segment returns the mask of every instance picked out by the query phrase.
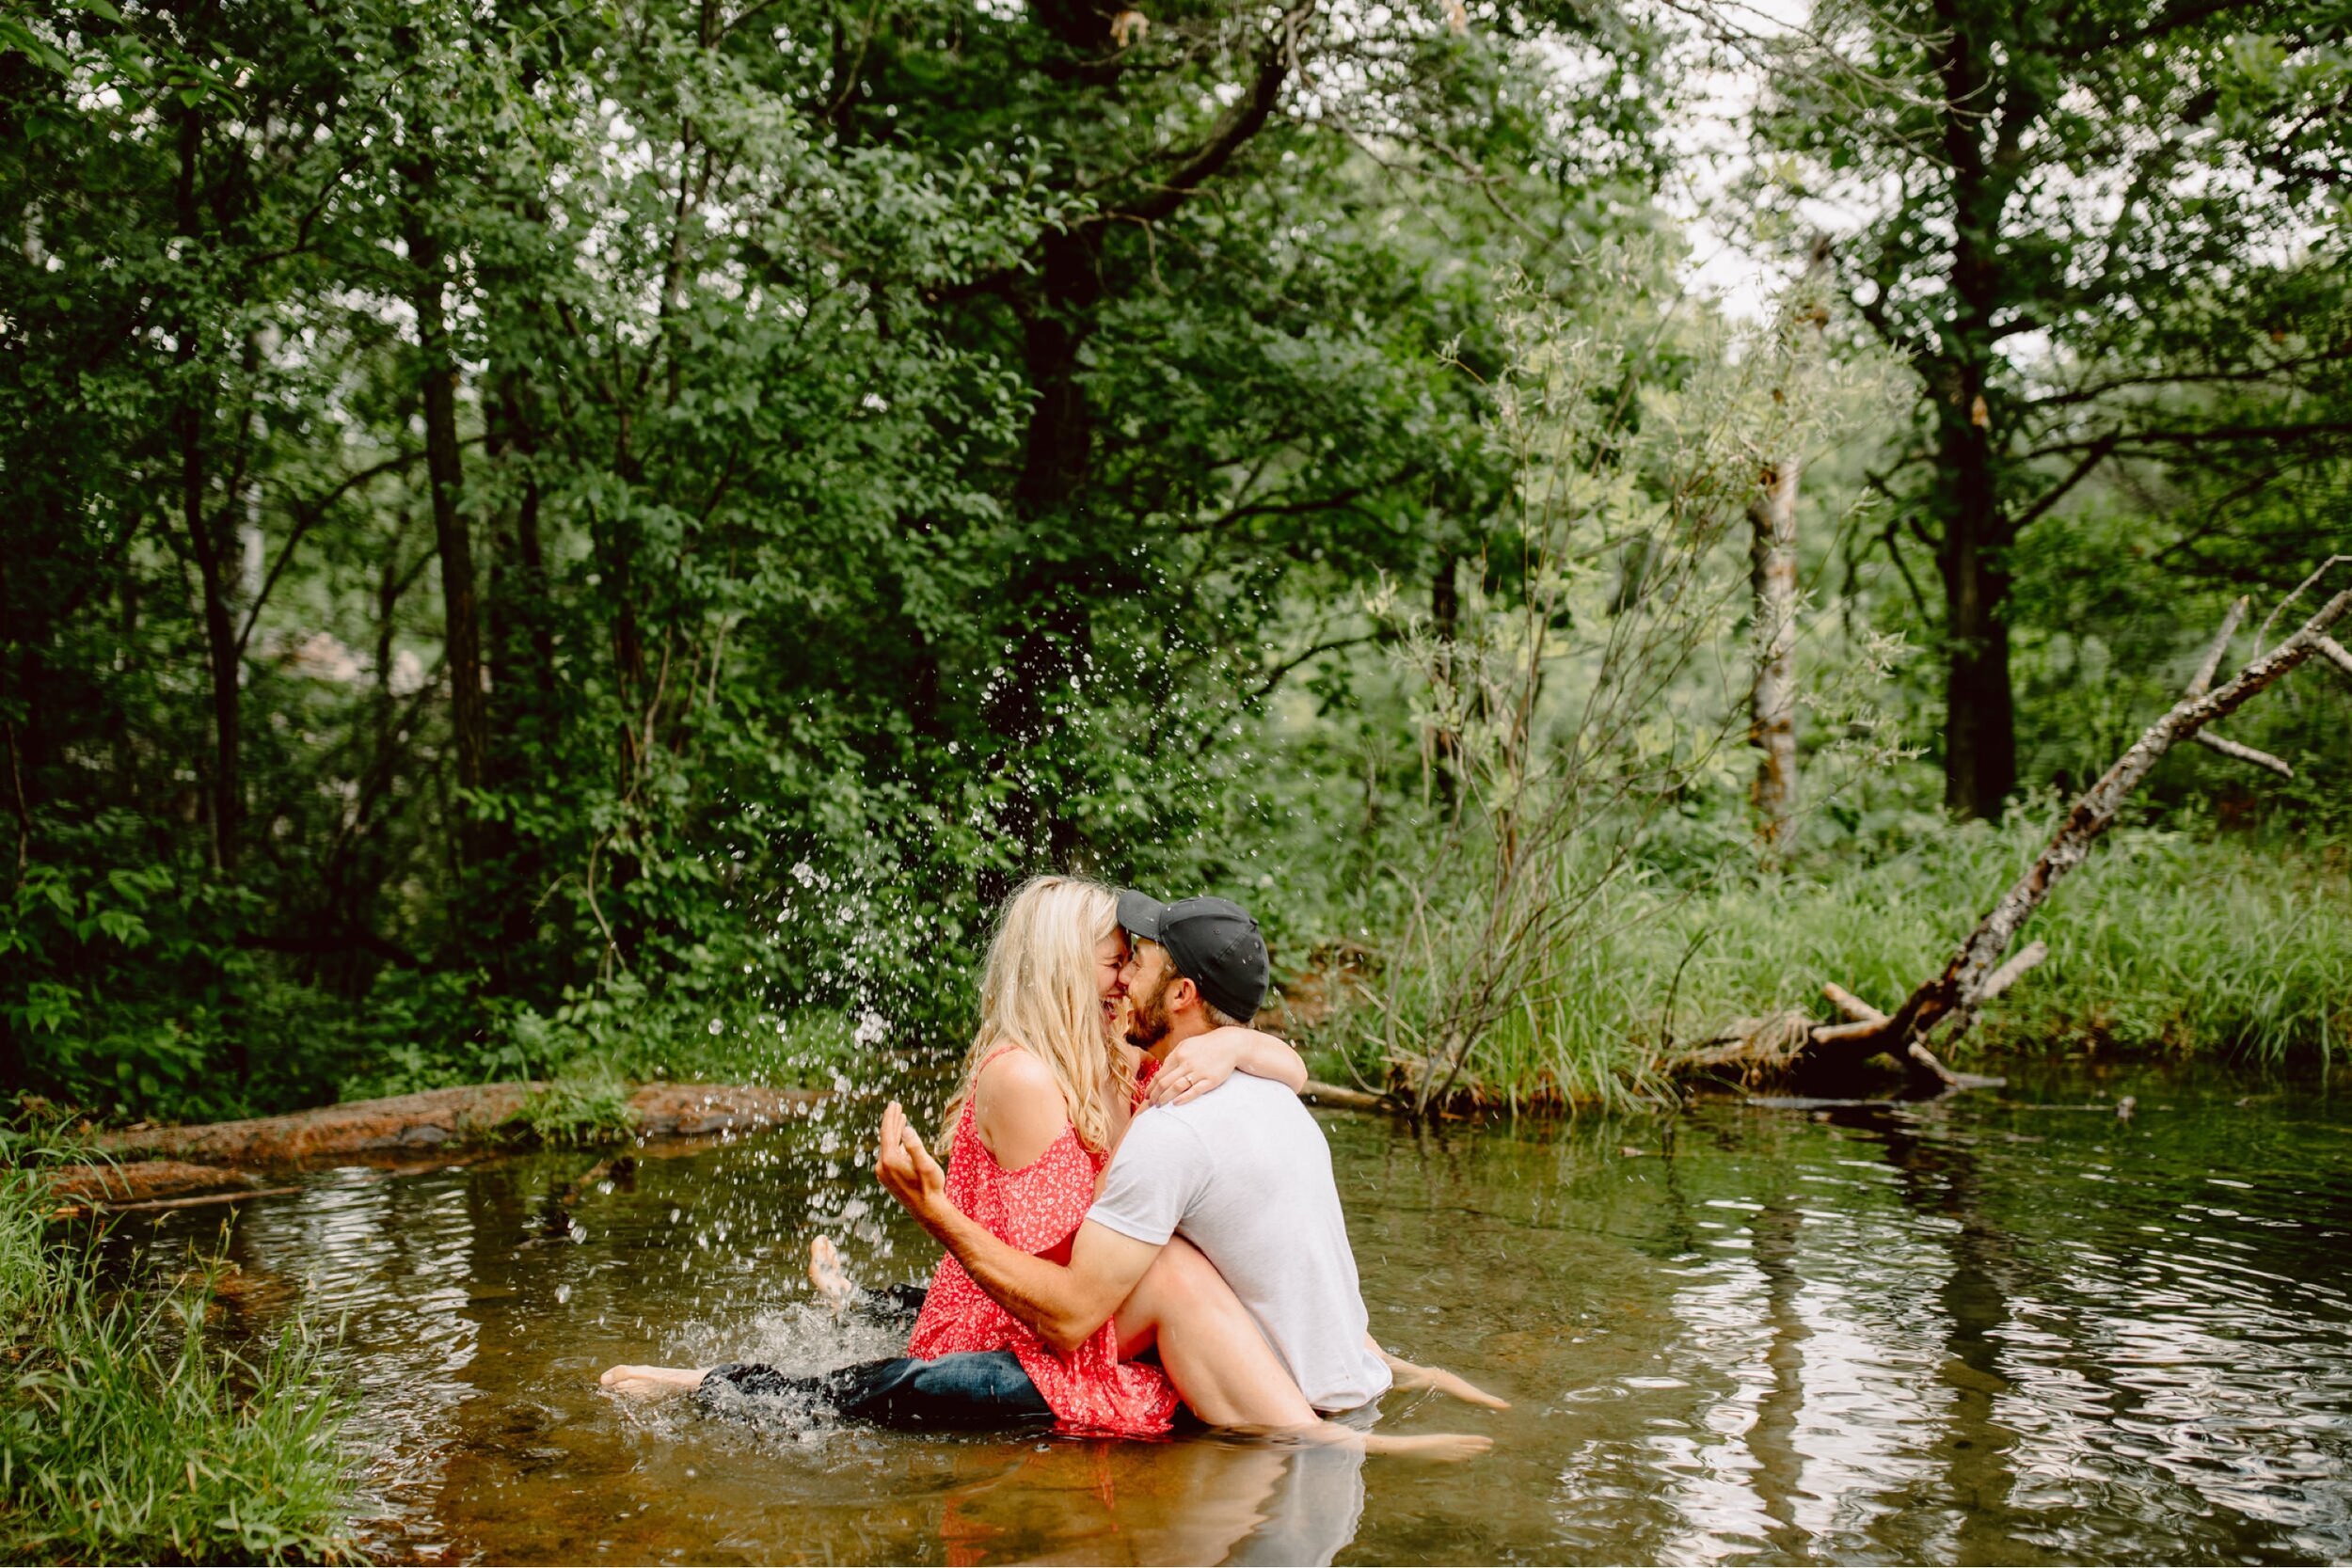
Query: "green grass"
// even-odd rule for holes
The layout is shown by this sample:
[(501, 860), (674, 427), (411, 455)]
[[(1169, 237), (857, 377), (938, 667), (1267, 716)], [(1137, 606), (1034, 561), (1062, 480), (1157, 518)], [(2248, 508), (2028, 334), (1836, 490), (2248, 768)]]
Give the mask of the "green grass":
[(530, 1097), (499, 1131), (505, 1142), (534, 1147), (571, 1148), (590, 1148), (628, 1141), (635, 1132), (635, 1117), (629, 1107), (629, 1087), (618, 1075), (594, 1070), (580, 1075), (560, 1075)]
[(345, 1560), (357, 1557), (342, 1528), (348, 1496), (338, 1434), (348, 1407), (324, 1371), (317, 1340), (300, 1323), (277, 1335), (249, 1360), (215, 1345), (203, 1328), (212, 1295), (210, 1278), (110, 1291), (87, 1246), (58, 1238), (47, 1218), (54, 1203), (39, 1172), (21, 1164), (0, 1171), (0, 1306), (7, 1381), (0, 1398), (0, 1560), (14, 1561)]
[[(1478, 1041), (1463, 1081), (1489, 1101), (1606, 1105), (1638, 1099), (1657, 1087), (1657, 1065), (1665, 1050), (1732, 1031), (1739, 1022), (1794, 1008), (1828, 1018), (1819, 987), (1831, 980), (1886, 1008), (1947, 960), (1959, 940), (2038, 850), (2047, 829), (2035, 816), (2002, 829), (1955, 827), (1883, 862), (1760, 880), (1752, 877), (1680, 891), (1657, 881), (1626, 882), (1610, 891), (1600, 924), (1613, 932), (1554, 954), (1556, 980)], [(1955, 1057), (2037, 1051), (2217, 1056), (2266, 1063), (2334, 1056), (2352, 1039), (2352, 883), (2339, 852), (2307, 852), (2233, 840), (2118, 829), (2055, 894), (2018, 939), (2048, 942), (2052, 956), (1989, 1009)], [(1343, 1007), (1318, 1034), (1327, 1069), (1378, 1077), (1367, 1007)]]

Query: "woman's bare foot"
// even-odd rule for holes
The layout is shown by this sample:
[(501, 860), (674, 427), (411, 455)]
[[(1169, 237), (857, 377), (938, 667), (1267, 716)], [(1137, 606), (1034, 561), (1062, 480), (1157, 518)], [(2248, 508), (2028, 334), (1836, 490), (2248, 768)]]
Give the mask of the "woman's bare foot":
[(1480, 1388), (1455, 1374), (1442, 1369), (1419, 1366), (1384, 1354), (1384, 1357), (1392, 1370), (1395, 1387), (1406, 1389), (1431, 1389), (1468, 1402), (1494, 1409), (1510, 1409), (1509, 1402)]
[(819, 1235), (811, 1241), (808, 1277), (820, 1298), (828, 1304), (836, 1319), (844, 1315), (855, 1299), (857, 1291), (841, 1262), (836, 1247), (827, 1236)]
[(600, 1377), (600, 1386), (617, 1394), (642, 1400), (663, 1398), (690, 1392), (699, 1386), (707, 1374), (706, 1370), (628, 1365), (618, 1365), (607, 1370)]

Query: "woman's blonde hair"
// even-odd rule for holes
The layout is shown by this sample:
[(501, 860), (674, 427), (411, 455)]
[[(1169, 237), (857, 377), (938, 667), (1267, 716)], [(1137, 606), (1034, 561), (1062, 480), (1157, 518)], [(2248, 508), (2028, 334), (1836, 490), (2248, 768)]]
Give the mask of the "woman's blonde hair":
[(1129, 1056), (1105, 1030), (1095, 976), (1096, 947), (1118, 929), (1114, 890), (1090, 880), (1066, 876), (1042, 876), (1023, 884), (1003, 906), (987, 955), (980, 993), (981, 1020), (958, 1089), (944, 1114), (949, 1140), (984, 1062), (1008, 1042), (1025, 1049), (1052, 1070), (1071, 1122), (1085, 1146), (1099, 1154), (1108, 1147), (1110, 1094), (1133, 1094), (1134, 1072)]

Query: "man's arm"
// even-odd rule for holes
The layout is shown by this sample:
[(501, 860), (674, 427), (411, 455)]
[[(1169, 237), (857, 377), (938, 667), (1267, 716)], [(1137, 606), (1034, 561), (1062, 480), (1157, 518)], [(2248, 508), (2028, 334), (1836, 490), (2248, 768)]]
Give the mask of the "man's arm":
[(963, 1214), (946, 1197), (944, 1173), (895, 1101), (884, 1110), (875, 1175), (887, 1190), (960, 1260), (980, 1289), (1058, 1353), (1067, 1354), (1085, 1342), (1124, 1302), (1161, 1249), (1090, 1222), (1080, 1227), (1068, 1267), (1023, 1252), (998, 1239)]

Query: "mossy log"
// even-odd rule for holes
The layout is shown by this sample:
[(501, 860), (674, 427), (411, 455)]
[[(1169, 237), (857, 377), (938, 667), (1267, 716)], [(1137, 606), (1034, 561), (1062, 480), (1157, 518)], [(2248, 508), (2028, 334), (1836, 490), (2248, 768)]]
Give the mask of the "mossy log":
[[(262, 1193), (262, 1170), (296, 1168), (330, 1160), (397, 1164), (425, 1156), (434, 1164), (505, 1143), (520, 1112), (548, 1085), (537, 1082), (456, 1087), (335, 1105), (282, 1116), (202, 1125), (133, 1128), (99, 1134), (91, 1144), (121, 1163), (61, 1166), (48, 1173), (56, 1196), (71, 1204), (123, 1208), (234, 1199)], [(728, 1085), (663, 1083), (643, 1085), (627, 1101), (634, 1134), (642, 1143), (679, 1143), (772, 1126), (807, 1112), (827, 1097), (823, 1091)]]

